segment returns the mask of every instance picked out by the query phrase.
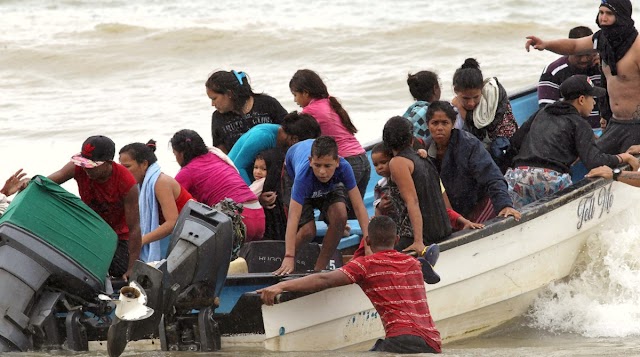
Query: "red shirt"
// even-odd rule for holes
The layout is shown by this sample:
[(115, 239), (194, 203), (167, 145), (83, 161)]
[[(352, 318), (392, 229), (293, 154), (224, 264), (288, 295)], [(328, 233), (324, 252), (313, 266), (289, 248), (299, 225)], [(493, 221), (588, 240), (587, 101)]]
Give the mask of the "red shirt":
[[(184, 206), (186, 205), (189, 200), (193, 200), (192, 196), (185, 188), (180, 185), (180, 191), (179, 195), (175, 200), (176, 205), (178, 213), (179, 214)], [(160, 225), (164, 223), (165, 219), (162, 213), (162, 208), (158, 206), (159, 214), (159, 223)]]
[(355, 258), (339, 269), (353, 282), (359, 285), (370, 300), (381, 318), (387, 338), (402, 335), (412, 335), (422, 337), (428, 345), (438, 352), (441, 352), (441, 340), (440, 335), (434, 324), (429, 310), (420, 263), (412, 257), (394, 250), (385, 250), (366, 256)]
[(81, 200), (102, 217), (112, 228), (117, 234), (119, 240), (129, 240), (129, 229), (126, 223), (124, 204), (125, 197), (133, 186), (137, 184), (135, 179), (129, 171), (123, 166), (114, 162), (108, 162), (104, 165), (111, 164), (113, 169), (111, 175), (106, 182), (99, 182), (88, 177), (83, 168), (76, 166), (75, 169), (74, 178), (77, 182)]

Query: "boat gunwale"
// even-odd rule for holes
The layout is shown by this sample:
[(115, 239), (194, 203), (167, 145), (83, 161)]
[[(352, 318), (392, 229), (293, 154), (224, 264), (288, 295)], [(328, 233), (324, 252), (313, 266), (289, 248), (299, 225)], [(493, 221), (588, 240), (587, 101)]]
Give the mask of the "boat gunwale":
[[(512, 218), (496, 217), (486, 222), (484, 229), (474, 230), (465, 230), (454, 233), (443, 241), (438, 243), (442, 252), (495, 234), (520, 225), (546, 214), (563, 205), (587, 193), (595, 190), (605, 185), (610, 181), (603, 179), (582, 179), (568, 187), (551, 195), (536, 201), (524, 207), (521, 211), (522, 215), (520, 221), (516, 221)], [(510, 102), (537, 92), (537, 87), (534, 85), (519, 90), (509, 96)], [(363, 147), (368, 153), (374, 146), (383, 140), (379, 138), (374, 141), (370, 142)]]

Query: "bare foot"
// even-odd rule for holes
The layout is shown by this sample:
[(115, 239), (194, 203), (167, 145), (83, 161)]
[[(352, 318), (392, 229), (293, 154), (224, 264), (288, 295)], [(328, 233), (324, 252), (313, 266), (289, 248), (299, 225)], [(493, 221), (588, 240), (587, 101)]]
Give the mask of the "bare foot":
[(351, 235), (350, 230), (351, 232), (351, 227), (347, 224), (346, 223), (343, 233), (343, 237), (347, 237)]

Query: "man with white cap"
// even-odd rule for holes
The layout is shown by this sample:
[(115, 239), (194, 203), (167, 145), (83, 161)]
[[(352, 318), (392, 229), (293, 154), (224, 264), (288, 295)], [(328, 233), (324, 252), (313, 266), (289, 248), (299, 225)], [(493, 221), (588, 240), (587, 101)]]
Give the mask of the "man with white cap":
[(527, 133), (514, 160), (514, 168), (507, 171), (505, 177), (509, 185), (509, 193), (516, 209), (571, 185), (570, 166), (579, 157), (587, 168), (591, 169), (603, 165), (614, 167), (624, 162), (637, 169), (639, 164), (635, 157), (627, 153), (612, 155), (603, 153), (596, 145), (592, 130), (585, 118), (589, 116), (595, 104), (594, 98), (605, 94), (604, 88), (594, 86), (590, 78), (585, 75), (574, 75), (563, 82), (560, 87), (560, 93), (564, 100), (546, 106), (519, 129)]
[(115, 144), (110, 138), (98, 135), (86, 139), (79, 154), (72, 156), (71, 161), (62, 168), (48, 176), (52, 181), (61, 184), (73, 178), (77, 182), (81, 200), (95, 211), (111, 226), (118, 236), (118, 245), (109, 270), (111, 276), (127, 279), (135, 261), (139, 257), (141, 245), (141, 236), (138, 203), (139, 188), (133, 175), (123, 166), (113, 161), (115, 153)]

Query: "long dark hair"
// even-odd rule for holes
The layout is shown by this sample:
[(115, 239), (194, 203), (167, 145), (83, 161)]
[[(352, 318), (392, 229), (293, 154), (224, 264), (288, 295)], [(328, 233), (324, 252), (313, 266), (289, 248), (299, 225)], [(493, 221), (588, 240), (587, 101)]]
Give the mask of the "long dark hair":
[(208, 153), (208, 149), (203, 140), (196, 131), (184, 129), (175, 133), (170, 141), (172, 149), (183, 154), (183, 162), (181, 166), (185, 166), (192, 160), (197, 157)]
[(453, 77), (453, 81), (454, 91), (458, 92), (463, 90), (472, 89), (482, 89), (484, 79), (479, 64), (476, 59), (472, 58), (467, 58), (461, 67), (456, 70)]
[(139, 142), (128, 144), (120, 149), (119, 154), (126, 153), (134, 160), (139, 164), (141, 164), (145, 161), (147, 161), (149, 166), (158, 161), (155, 152), (156, 146), (156, 142), (152, 139), (145, 144)]
[(249, 83), (247, 75), (244, 72), (232, 70), (233, 71), (217, 71), (210, 75), (205, 84), (206, 88), (216, 93), (223, 94), (229, 94), (233, 103), (234, 111), (243, 114), (242, 110), (249, 98), (255, 95)]
[(291, 79), (289, 85), (291, 91), (300, 93), (307, 92), (311, 98), (318, 99), (323, 99), (328, 98), (332, 109), (339, 115), (342, 123), (350, 133), (354, 134), (358, 131), (352, 122), (348, 114), (339, 101), (334, 97), (329, 95), (327, 88), (323, 81), (317, 73), (308, 69), (301, 69), (296, 72)]

